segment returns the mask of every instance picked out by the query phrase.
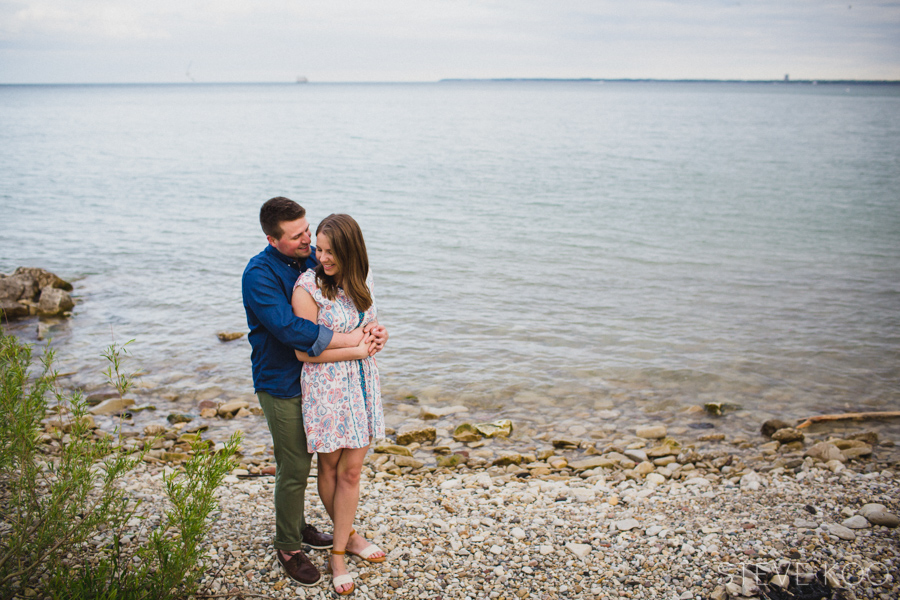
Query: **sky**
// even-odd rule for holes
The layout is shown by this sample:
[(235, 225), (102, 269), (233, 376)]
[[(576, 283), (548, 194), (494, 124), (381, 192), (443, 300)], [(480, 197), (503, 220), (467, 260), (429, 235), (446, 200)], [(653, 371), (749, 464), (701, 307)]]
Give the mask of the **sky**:
[(900, 1), (818, 0), (105, 0), (0, 0), (0, 83), (287, 82), (302, 76), (313, 82), (430, 81), (452, 78), (525, 78), (784, 79), (900, 79)]

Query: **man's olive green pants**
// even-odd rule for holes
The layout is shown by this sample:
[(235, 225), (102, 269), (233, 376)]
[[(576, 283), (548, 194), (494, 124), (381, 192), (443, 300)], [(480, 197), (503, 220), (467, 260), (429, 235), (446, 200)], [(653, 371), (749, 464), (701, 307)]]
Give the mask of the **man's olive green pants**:
[(302, 546), (302, 531), (305, 526), (305, 494), (311, 465), (312, 455), (307, 449), (306, 436), (302, 418), (301, 396), (287, 399), (277, 398), (265, 392), (258, 392), (257, 395), (266, 418), (273, 442), (276, 465), (274, 498), (276, 517), (276, 532), (274, 548), (286, 551), (300, 550)]

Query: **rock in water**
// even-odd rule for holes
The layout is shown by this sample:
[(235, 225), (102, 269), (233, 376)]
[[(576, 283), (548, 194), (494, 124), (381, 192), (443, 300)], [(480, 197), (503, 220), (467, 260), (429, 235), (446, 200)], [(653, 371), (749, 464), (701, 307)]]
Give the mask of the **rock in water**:
[(409, 445), (413, 443), (434, 442), (436, 439), (436, 428), (432, 426), (427, 426), (423, 427), (415, 424), (409, 424), (401, 427), (397, 434), (397, 443), (401, 445)]
[(223, 342), (226, 342), (241, 338), (245, 335), (244, 332), (226, 332), (218, 332), (217, 335), (218, 339)]
[(72, 284), (62, 279), (53, 273), (39, 268), (19, 267), (13, 274), (12, 278), (29, 279), (35, 282), (37, 289), (41, 289), (48, 286), (67, 291), (73, 291)]
[(467, 423), (462, 423), (454, 430), (453, 439), (458, 442), (473, 442), (479, 440), (481, 437), (480, 433), (475, 429), (474, 425)]
[(56, 316), (72, 310), (74, 303), (67, 291), (60, 289), (48, 286), (41, 289), (39, 302), (37, 308), (38, 313), (45, 316)]
[(635, 433), (637, 437), (648, 439), (661, 439), (666, 437), (667, 433), (667, 429), (665, 425), (654, 425), (656, 426), (638, 427)]
[(511, 420), (507, 419), (503, 419), (487, 423), (483, 423), (475, 425), (475, 429), (485, 437), (489, 438), (498, 437), (508, 437), (511, 435), (513, 427)]
[(101, 415), (117, 413), (123, 411), (127, 408), (134, 405), (135, 403), (134, 399), (118, 398), (110, 398), (91, 408), (89, 412), (94, 415)]
[(771, 437), (776, 431), (790, 427), (790, 424), (779, 419), (771, 419), (764, 422), (761, 428), (761, 434), (767, 437)]

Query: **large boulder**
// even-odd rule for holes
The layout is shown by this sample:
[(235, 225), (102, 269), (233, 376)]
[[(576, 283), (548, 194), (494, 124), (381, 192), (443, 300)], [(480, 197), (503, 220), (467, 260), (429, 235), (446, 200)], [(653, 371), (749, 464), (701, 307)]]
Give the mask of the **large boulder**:
[(74, 290), (72, 284), (62, 279), (56, 275), (46, 270), (37, 268), (19, 267), (13, 274), (12, 278), (20, 278), (24, 280), (30, 280), (34, 281), (37, 289), (40, 290), (47, 286), (68, 291)]
[(22, 298), (25, 292), (25, 287), (24, 283), (21, 279), (13, 277), (2, 276), (0, 279), (0, 301), (8, 301), (15, 302)]
[(17, 319), (29, 316), (30, 311), (28, 306), (19, 302), (0, 299), (0, 313), (2, 313), (2, 319), (9, 319), (7, 320)]
[(72, 310), (74, 303), (68, 292), (62, 289), (50, 286), (46, 286), (41, 289), (37, 310), (40, 315), (51, 316), (57, 316)]
[(20, 267), (10, 276), (0, 275), (0, 310), (6, 319), (22, 318), (37, 313), (44, 315), (59, 315), (74, 308), (74, 303), (67, 292), (73, 289), (71, 284), (44, 269)]

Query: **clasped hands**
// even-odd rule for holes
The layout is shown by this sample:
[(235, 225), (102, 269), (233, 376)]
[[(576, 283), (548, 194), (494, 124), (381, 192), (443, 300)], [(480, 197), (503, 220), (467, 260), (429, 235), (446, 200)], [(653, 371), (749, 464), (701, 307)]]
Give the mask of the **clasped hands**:
[(364, 326), (358, 328), (351, 333), (360, 335), (360, 342), (356, 345), (359, 350), (366, 348), (368, 356), (373, 356), (383, 349), (388, 339), (388, 333), (385, 327), (380, 325), (376, 320)]

